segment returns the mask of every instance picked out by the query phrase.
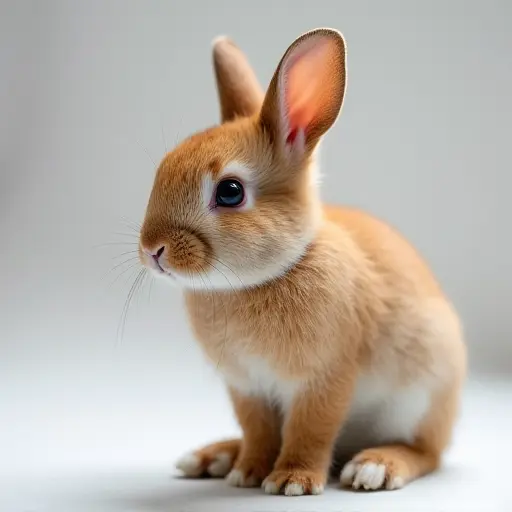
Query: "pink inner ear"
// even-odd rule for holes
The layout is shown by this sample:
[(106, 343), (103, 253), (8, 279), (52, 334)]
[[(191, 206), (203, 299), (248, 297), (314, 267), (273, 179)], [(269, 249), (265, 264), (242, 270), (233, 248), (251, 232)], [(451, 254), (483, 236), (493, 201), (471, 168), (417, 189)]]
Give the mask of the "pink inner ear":
[(329, 100), (325, 93), (330, 89), (329, 84), (332, 79), (330, 63), (335, 56), (335, 50), (328, 40), (319, 41), (314, 39), (303, 44), (304, 48), (297, 48), (296, 53), (289, 56), (290, 60), (284, 71), (286, 116), (288, 123), (288, 137), (292, 143), (297, 133), (301, 130), (307, 132), (309, 126), (314, 123), (323, 112)]

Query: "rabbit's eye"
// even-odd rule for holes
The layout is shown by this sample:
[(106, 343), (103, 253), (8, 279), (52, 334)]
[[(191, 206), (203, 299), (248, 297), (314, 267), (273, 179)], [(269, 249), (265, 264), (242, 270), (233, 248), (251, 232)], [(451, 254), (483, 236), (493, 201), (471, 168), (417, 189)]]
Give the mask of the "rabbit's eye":
[(227, 179), (220, 182), (217, 187), (215, 200), (217, 206), (226, 207), (234, 207), (239, 206), (243, 203), (245, 196), (244, 190), (242, 185), (239, 181), (232, 179)]

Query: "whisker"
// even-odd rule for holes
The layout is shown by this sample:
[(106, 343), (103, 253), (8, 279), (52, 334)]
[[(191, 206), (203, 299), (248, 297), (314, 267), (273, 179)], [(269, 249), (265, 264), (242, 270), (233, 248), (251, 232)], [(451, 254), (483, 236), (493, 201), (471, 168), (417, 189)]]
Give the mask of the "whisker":
[(221, 351), (220, 349), (219, 359), (216, 366), (217, 370), (219, 369), (223, 359), (224, 354), (227, 344), (227, 335), (228, 321), (228, 317), (227, 308), (225, 303), (219, 293), (218, 297), (221, 301), (222, 306), (224, 311), (224, 339), (221, 345)]
[[(132, 272), (126, 279), (123, 284), (127, 284), (131, 278), (133, 278), (136, 274), (137, 276), (137, 267), (139, 267), (140, 263), (141, 262), (136, 261), (132, 263), (132, 264), (127, 270), (135, 269), (135, 273)], [(110, 286), (111, 288), (117, 280), (125, 274), (125, 273), (124, 269), (114, 280)]]
[(125, 217), (122, 217), (121, 220), (122, 224), (128, 229), (132, 230), (137, 236), (139, 236), (142, 227), (139, 223), (130, 220)]
[(117, 245), (138, 245), (138, 243), (136, 242), (127, 242), (118, 241), (114, 242), (109, 242), (93, 246), (93, 248), (102, 248)]
[[(193, 296), (197, 297), (198, 295), (195, 288), (193, 276), (192, 275), (191, 281), (193, 293)], [(196, 317), (198, 317), (199, 307), (199, 301), (197, 300), (195, 300), (195, 306), (196, 310), (195, 313)]]
[[(215, 316), (215, 303), (214, 299), (215, 295), (219, 298), (223, 307), (224, 313), (224, 338), (221, 343), (221, 347), (218, 361), (216, 366), (217, 370), (218, 370), (222, 361), (225, 350), (227, 343), (227, 337), (228, 317), (227, 308), (225, 303), (223, 300), (220, 292), (214, 294), (214, 289), (213, 285), (204, 268), (201, 265), (202, 274), (203, 273), (205, 278), (209, 281), (211, 287), (212, 297), (212, 301), (213, 313)], [(201, 276), (201, 272), (199, 275)]]
[(141, 293), (143, 290), (148, 281), (148, 276), (149, 272), (146, 271), (143, 276), (140, 284), (137, 293), (138, 294), (137, 299), (140, 299), (141, 295)]
[[(213, 293), (213, 289), (208, 287), (204, 280), (203, 281), (203, 277), (200, 273), (204, 273), (205, 277), (208, 277), (204, 271), (202, 266), (200, 266), (201, 270), (202, 271), (198, 273), (199, 278), (203, 284), (204, 288), (210, 292), (210, 299), (212, 302), (212, 321), (210, 327), (213, 333), (213, 331), (215, 323), (215, 299)], [(194, 288), (194, 280), (192, 277), (192, 288)], [(196, 313), (197, 315), (197, 310)]]
[(151, 295), (154, 279), (155, 281), (155, 277), (153, 275), (149, 275), (149, 279), (148, 296), (148, 303), (151, 304)]
[(156, 163), (154, 159), (151, 156), (147, 148), (137, 139), (136, 140), (139, 145), (145, 152), (148, 157), (152, 163), (154, 167), (156, 167)]
[(118, 325), (116, 340), (118, 346), (122, 340), (126, 324), (127, 315), (134, 295), (137, 291), (146, 273), (147, 269), (143, 267), (143, 268), (139, 270), (131, 287), (126, 298), (122, 312), (120, 321)]
[[(211, 256), (211, 258), (228, 269), (240, 282), (243, 288), (245, 285), (242, 280), (234, 270), (229, 266), (220, 260), (213, 256)], [(229, 281), (225, 275), (219, 270), (221, 269), (216, 269), (223, 274), (225, 278)]]
[(133, 249), (135, 250), (126, 251), (117, 255), (112, 257), (112, 259), (115, 259), (125, 255), (132, 254), (138, 254), (139, 251), (137, 249)]
[(114, 232), (113, 235), (129, 237), (136, 238), (138, 241), (139, 235), (139, 233), (138, 232), (130, 233)]
[[(210, 295), (210, 299), (212, 303), (212, 312), (211, 329), (213, 333), (214, 329), (216, 322), (216, 312), (215, 295), (214, 291), (211, 281), (210, 282), (210, 289), (209, 287)], [(205, 276), (208, 280), (208, 277), (205, 273)]]
[(104, 274), (101, 279), (105, 279), (108, 276), (115, 270), (120, 267), (126, 264), (138, 259), (138, 257), (134, 256), (120, 262), (115, 265)]
[(240, 295), (239, 291), (235, 289), (231, 282), (228, 278), (223, 272), (210, 262), (207, 262), (208, 264), (209, 265), (221, 274), (226, 280), (233, 293), (238, 297), (240, 296)]
[(118, 280), (121, 277), (125, 274), (130, 270), (133, 269), (138, 266), (138, 262), (136, 261), (134, 261), (130, 266), (120, 272), (109, 285), (108, 287), (111, 288)]
[(130, 224), (138, 228), (141, 228), (142, 226), (139, 222), (129, 219), (125, 216), (122, 216), (120, 220), (129, 225), (131, 225)]
[(125, 227), (128, 229), (133, 231), (134, 232), (129, 234), (131, 235), (134, 235), (138, 237), (140, 236), (140, 232), (141, 228), (136, 226), (125, 223), (124, 226)]

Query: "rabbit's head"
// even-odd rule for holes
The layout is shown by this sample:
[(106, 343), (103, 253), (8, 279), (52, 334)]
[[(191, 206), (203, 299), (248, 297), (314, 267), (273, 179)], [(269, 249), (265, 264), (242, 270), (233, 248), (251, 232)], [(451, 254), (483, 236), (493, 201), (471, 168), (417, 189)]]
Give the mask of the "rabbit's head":
[(336, 120), (341, 109), (345, 90), (345, 43), (340, 33), (330, 29), (316, 29), (300, 36), (285, 52), (264, 95), (245, 56), (229, 39), (221, 38), (213, 44), (214, 65), (223, 123), (190, 136), (167, 155), (158, 168), (141, 231), (139, 251), (142, 263), (164, 278), (190, 289), (226, 289), (256, 286), (281, 276), (302, 257), (314, 237), (322, 215), (318, 189), (314, 155), (319, 141)]

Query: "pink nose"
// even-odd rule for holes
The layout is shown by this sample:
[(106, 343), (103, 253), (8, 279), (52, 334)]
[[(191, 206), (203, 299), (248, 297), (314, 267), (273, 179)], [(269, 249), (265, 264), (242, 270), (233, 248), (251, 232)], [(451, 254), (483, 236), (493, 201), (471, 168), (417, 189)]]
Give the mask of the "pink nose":
[(146, 254), (154, 259), (156, 263), (158, 263), (159, 259), (163, 253), (166, 247), (162, 246), (155, 252), (151, 251), (147, 249), (143, 249)]
[(152, 254), (153, 259), (158, 263), (159, 259), (163, 253), (165, 249), (165, 247), (161, 247), (156, 253)]

